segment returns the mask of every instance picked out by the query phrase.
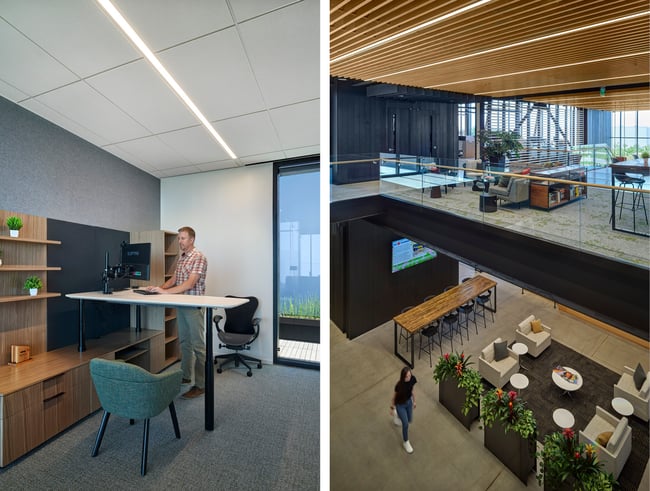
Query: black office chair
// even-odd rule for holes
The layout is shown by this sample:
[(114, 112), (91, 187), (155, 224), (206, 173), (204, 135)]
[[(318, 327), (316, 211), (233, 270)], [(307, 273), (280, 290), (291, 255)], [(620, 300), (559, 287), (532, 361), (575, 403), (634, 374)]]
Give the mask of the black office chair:
[(224, 361), (217, 368), (217, 373), (222, 373), (223, 366), (234, 361), (236, 368), (240, 363), (248, 368), (247, 376), (252, 377), (251, 367), (245, 361), (256, 362), (258, 370), (262, 368), (261, 360), (239, 353), (244, 350), (249, 350), (252, 343), (259, 335), (259, 328), (260, 318), (254, 318), (258, 305), (258, 301), (256, 297), (240, 297), (232, 295), (227, 295), (228, 298), (245, 298), (250, 301), (237, 307), (231, 308), (226, 310), (226, 315), (225, 322), (222, 330), (218, 324), (224, 317), (220, 315), (214, 315), (213, 320), (217, 330), (217, 335), (220, 341), (219, 348), (225, 347), (236, 352), (224, 355), (218, 355), (213, 358), (216, 365), (220, 359)]

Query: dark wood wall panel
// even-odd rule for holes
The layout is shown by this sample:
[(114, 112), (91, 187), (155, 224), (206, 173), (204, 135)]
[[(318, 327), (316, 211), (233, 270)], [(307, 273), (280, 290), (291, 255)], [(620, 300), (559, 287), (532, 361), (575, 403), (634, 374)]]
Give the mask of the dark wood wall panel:
[(458, 261), (439, 253), (435, 259), (396, 273), (391, 272), (392, 241), (404, 236), (365, 220), (355, 220), (332, 227), (331, 246), (331, 280), (331, 318), (351, 339), (390, 320), (406, 306), (419, 304), (427, 295), (441, 293), (446, 285), (458, 283)]

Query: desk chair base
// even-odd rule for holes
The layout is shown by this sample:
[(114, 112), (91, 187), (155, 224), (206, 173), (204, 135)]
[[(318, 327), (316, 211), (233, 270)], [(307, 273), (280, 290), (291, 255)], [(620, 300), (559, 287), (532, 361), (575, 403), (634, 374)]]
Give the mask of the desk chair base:
[(224, 360), (217, 368), (217, 373), (222, 373), (224, 366), (232, 362), (235, 362), (235, 367), (239, 367), (240, 364), (243, 364), (248, 370), (246, 374), (248, 377), (252, 377), (252, 370), (246, 361), (257, 363), (257, 368), (260, 369), (262, 368), (262, 364), (260, 359), (255, 358), (245, 355), (243, 355), (237, 352), (224, 355), (218, 355), (214, 357), (214, 364), (218, 364), (218, 360)]
[[(141, 464), (141, 475), (144, 476), (146, 472), (148, 453), (149, 427), (150, 419), (145, 419), (144, 422)], [(93, 457), (97, 457), (107, 425), (111, 413), (104, 411), (104, 412), (93, 449), (91, 455)], [(179, 426), (173, 401), (169, 406), (169, 409), (174, 429), (175, 435), (177, 439), (181, 438)], [(130, 424), (134, 424), (134, 420), (130, 418)]]

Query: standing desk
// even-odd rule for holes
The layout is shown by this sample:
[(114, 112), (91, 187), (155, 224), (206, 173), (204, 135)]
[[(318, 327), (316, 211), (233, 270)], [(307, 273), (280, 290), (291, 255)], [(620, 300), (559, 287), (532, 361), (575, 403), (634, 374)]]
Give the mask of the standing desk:
[[(489, 290), (493, 288), (494, 305), (491, 311), (496, 312), (497, 303), (496, 292), (496, 282), (482, 275), (476, 275), (470, 279), (393, 318), (394, 322), (394, 354), (414, 369), (414, 338), (416, 333), (436, 320)], [(401, 355), (398, 350), (398, 328), (403, 328), (408, 332), (411, 339), (411, 358), (410, 362)]]
[(247, 303), (249, 299), (209, 296), (204, 296), (177, 294), (163, 294), (143, 295), (135, 293), (131, 290), (124, 290), (105, 295), (100, 291), (80, 293), (66, 294), (68, 298), (79, 300), (79, 351), (85, 351), (85, 338), (84, 301), (98, 301), (134, 305), (136, 306), (136, 331), (140, 330), (140, 306), (179, 307), (192, 307), (205, 308), (206, 348), (205, 377), (206, 388), (205, 395), (205, 429), (210, 431), (214, 430), (214, 365), (212, 320), (214, 307), (227, 309)]

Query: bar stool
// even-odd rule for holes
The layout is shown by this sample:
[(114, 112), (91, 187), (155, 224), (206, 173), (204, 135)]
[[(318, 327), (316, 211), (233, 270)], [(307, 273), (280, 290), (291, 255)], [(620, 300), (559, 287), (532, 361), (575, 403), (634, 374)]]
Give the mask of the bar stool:
[(459, 317), (459, 313), (456, 309), (442, 317), (442, 321), (441, 338), (445, 338), (450, 340), (451, 348), (452, 352), (454, 350), (453, 345), (453, 340), (454, 336), (455, 336), (457, 332), (460, 336), (461, 345), (463, 345), (462, 333), (460, 332), (460, 328), (458, 323)]
[[(420, 349), (418, 359), (420, 359), (423, 351), (429, 355), (430, 361), (430, 367), (432, 367), (432, 348), (434, 344), (438, 344), (442, 357), (442, 338), (439, 329), (439, 321), (437, 320), (420, 331)], [(423, 344), (423, 338), (426, 338), (426, 344)]]
[[(406, 342), (406, 350), (408, 353), (409, 345), (409, 341), (411, 336), (412, 336), (407, 330), (402, 327), (401, 326), (399, 339), (397, 344), (401, 344), (403, 338)], [(413, 306), (408, 306), (401, 310), (402, 314), (415, 307)]]
[[(491, 313), (492, 322), (494, 322), (494, 316), (492, 310), (490, 310), (492, 308), (491, 299), (491, 291), (487, 291), (476, 298), (476, 302), (474, 310), (474, 317), (482, 317), (484, 321), (484, 328), (487, 328), (485, 313), (486, 309)], [(489, 306), (489, 309), (485, 308)]]
[[(637, 190), (642, 190), (645, 180), (641, 177), (635, 177), (624, 174), (617, 174), (619, 173), (613, 175), (619, 187), (626, 188), (630, 186), (631, 190), (627, 191), (619, 189), (616, 192), (614, 200), (614, 207), (619, 206), (619, 220), (622, 216), (622, 212), (625, 207), (625, 192), (632, 192), (632, 204), (631, 209), (633, 213), (633, 224), (636, 220), (636, 209), (643, 207), (646, 223), (648, 223), (648, 218), (644, 195)], [(623, 192), (620, 203), (618, 204), (619, 193)], [(615, 209), (610, 216), (610, 223), (611, 223)]]
[(631, 184), (633, 189), (636, 187), (637, 191), (633, 191), (633, 203), (632, 207), (633, 211), (633, 219), (635, 219), (635, 211), (637, 208), (640, 209), (642, 204), (645, 216), (646, 222), (648, 224), (648, 218), (644, 196), (640, 191), (645, 183), (644, 177), (634, 177), (626, 174)]
[[(469, 321), (473, 322), (475, 326), (476, 333), (478, 336), (478, 331), (477, 327), (475, 311), (474, 307), (475, 305), (475, 300), (470, 300), (469, 302), (460, 306), (458, 310), (459, 314), (459, 319), (458, 324), (460, 330), (465, 329), (467, 333), (467, 338), (469, 342)], [(471, 318), (472, 314), (475, 315), (473, 319)], [(462, 337), (462, 331), (461, 333), (461, 339)]]

